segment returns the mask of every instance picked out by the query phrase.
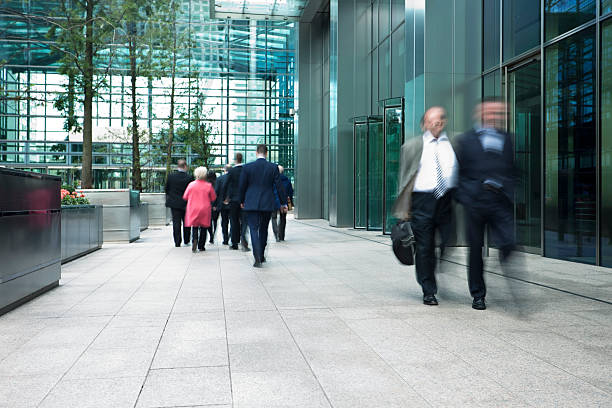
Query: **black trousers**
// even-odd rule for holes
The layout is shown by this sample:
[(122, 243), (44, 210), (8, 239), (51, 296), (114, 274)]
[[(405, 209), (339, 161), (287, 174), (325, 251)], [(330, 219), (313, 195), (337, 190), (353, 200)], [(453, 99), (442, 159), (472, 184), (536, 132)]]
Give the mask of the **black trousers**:
[(217, 229), (217, 225), (219, 216), (219, 211), (213, 210), (212, 209), (211, 220), (211, 225), (208, 229), (208, 231), (210, 238), (210, 243), (213, 243), (214, 241), (215, 234)]
[(221, 219), (221, 226), (223, 238), (223, 243), (226, 244), (229, 242), (229, 223), (230, 213), (229, 209), (223, 209), (220, 211)]
[(237, 247), (240, 242), (241, 238), (241, 230), (242, 219), (241, 215), (242, 211), (241, 210), (240, 203), (232, 201), (230, 203), (230, 207), (229, 214), (230, 212), (231, 232), (231, 236), (232, 246)]
[(412, 217), (411, 224), (415, 239), (416, 247), (415, 262), (417, 282), (421, 285), (424, 295), (435, 295), (437, 292), (437, 285), (435, 277), (436, 256), (435, 255), (435, 236), (436, 230), (438, 230), (442, 241), (441, 246), (442, 252), (450, 236), (451, 216), (451, 195), (448, 191), (441, 199), (436, 199), (432, 193), (413, 192), (412, 197)]
[[(173, 233), (174, 241), (176, 246), (181, 246), (181, 228), (183, 224), (184, 226), (185, 210), (183, 209), (179, 209), (171, 208), (172, 219), (173, 225)], [(183, 227), (183, 236), (185, 244), (189, 244), (190, 241), (191, 229), (190, 227)]]
[(271, 216), (271, 212), (267, 211), (247, 211), (246, 216), (250, 230), (252, 248), (255, 261), (261, 262), (264, 256), (265, 250), (267, 243), (268, 229)]
[(468, 283), (471, 296), (475, 298), (486, 297), (486, 287), (483, 274), (483, 259), (482, 255), (485, 229), (487, 226), (493, 242), (500, 250), (500, 259), (503, 263), (515, 248), (514, 233), (513, 204), (502, 194), (486, 191), (483, 196), (476, 200), (469, 206), (465, 206), (466, 212), (467, 234), (469, 246), (468, 273)]
[(199, 250), (204, 250), (205, 248), (207, 232), (208, 228), (206, 227), (192, 227), (192, 235), (193, 244), (191, 245), (196, 245), (196, 242)]
[[(286, 221), (287, 213), (285, 213), (280, 210), (275, 210), (277, 211), (272, 212), (272, 220), (271, 218), (272, 223), (273, 231), (277, 239), (284, 242), (286, 226)], [(277, 219), (280, 214), (280, 222), (277, 223)]]

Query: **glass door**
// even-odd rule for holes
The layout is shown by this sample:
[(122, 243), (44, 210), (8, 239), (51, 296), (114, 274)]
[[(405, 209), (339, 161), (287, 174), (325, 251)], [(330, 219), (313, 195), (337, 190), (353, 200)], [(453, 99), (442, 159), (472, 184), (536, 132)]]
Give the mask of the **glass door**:
[(400, 152), (403, 141), (403, 126), (402, 122), (403, 116), (403, 106), (396, 106), (386, 107), (384, 111), (384, 130), (385, 134), (384, 169), (384, 226), (383, 233), (389, 234), (396, 220), (393, 216), (391, 211), (393, 204), (397, 197), (400, 165)]
[(354, 123), (354, 228), (367, 228), (367, 145), (368, 125), (367, 121)]
[(383, 202), (384, 152), (384, 141), (383, 122), (381, 118), (377, 117), (370, 117), (368, 120), (368, 127), (367, 146), (368, 146), (367, 159), (367, 230), (383, 230)]
[(535, 59), (514, 69), (507, 69), (507, 98), (509, 110), (508, 130), (514, 135), (515, 164), (519, 172), (519, 181), (516, 186), (515, 201), (516, 240), (518, 245), (528, 252), (541, 253), (542, 208), (541, 207), (541, 98), (540, 59)]

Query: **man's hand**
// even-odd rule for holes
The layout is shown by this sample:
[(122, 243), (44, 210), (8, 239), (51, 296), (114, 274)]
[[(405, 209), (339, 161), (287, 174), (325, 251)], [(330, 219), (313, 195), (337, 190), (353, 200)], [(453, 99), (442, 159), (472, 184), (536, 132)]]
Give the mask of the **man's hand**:
[(243, 209), (244, 209), (244, 203), (241, 203), (240, 207)]
[(217, 211), (217, 207), (212, 207), (213, 211)]
[(228, 205), (230, 201), (229, 198), (226, 199), (222, 202), (226, 205)]

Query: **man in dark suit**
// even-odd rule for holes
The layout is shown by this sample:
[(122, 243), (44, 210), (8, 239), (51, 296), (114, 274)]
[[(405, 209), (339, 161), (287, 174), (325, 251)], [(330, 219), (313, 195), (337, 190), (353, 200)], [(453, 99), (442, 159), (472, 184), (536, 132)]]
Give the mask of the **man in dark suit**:
[(476, 109), (475, 117), (477, 126), (460, 136), (458, 143), (459, 183), (455, 196), (457, 200), (464, 205), (466, 212), (467, 236), (469, 244), (468, 281), (470, 292), (473, 298), (472, 307), (478, 310), (486, 309), (485, 301), (486, 289), (483, 274), (482, 248), (484, 244), (484, 232), (487, 225), (500, 251), (500, 260), (505, 263), (514, 248), (514, 231), (513, 204), (516, 175), (514, 163), (514, 149), (511, 136), (504, 131), (507, 113), (506, 105), (503, 101), (496, 99), (485, 99)]
[(245, 165), (241, 175), (240, 184), (240, 202), (247, 215), (247, 221), (250, 229), (254, 260), (254, 267), (260, 267), (265, 260), (264, 252), (267, 242), (268, 227), (270, 220), (271, 214), (275, 209), (275, 202), (274, 187), (279, 192), (278, 196), (280, 200), (281, 208), (287, 208), (287, 196), (281, 184), (278, 166), (266, 160), (267, 148), (264, 144), (259, 144), (257, 148), (257, 160)]
[(242, 153), (236, 153), (234, 166), (229, 170), (227, 183), (225, 183), (222, 195), (224, 198), (223, 204), (229, 205), (229, 211), (231, 226), (231, 238), (232, 244), (229, 249), (237, 250), (242, 236), (242, 245), (244, 250), (249, 250), (247, 243), (243, 236), (243, 221), (240, 198), (239, 185), (243, 168), (243, 157)]
[[(294, 192), (292, 184), (290, 180), (284, 173), (284, 168), (279, 165), (280, 179), (282, 185), (284, 189), (288, 201), (288, 205), (294, 206), (294, 200), (293, 196)], [(284, 242), (285, 238), (286, 222), (287, 212), (279, 211), (280, 216), (279, 233), (279, 240)]]
[(229, 222), (229, 206), (223, 202), (223, 192), (226, 184), (228, 180), (228, 173), (231, 168), (231, 165), (225, 165), (224, 174), (219, 177), (216, 182), (215, 187), (215, 191), (217, 195), (217, 211), (219, 211), (221, 216), (221, 224), (223, 239), (223, 245), (228, 245), (229, 239), (229, 234), (228, 230)]
[[(182, 198), (185, 191), (189, 183), (195, 179), (187, 171), (187, 165), (186, 161), (182, 159), (178, 161), (177, 170), (168, 175), (165, 188), (166, 198), (166, 207), (171, 208), (173, 227), (173, 235), (176, 248), (181, 246), (181, 222), (184, 225), (185, 212), (187, 203)], [(183, 237), (185, 245), (189, 245), (191, 233), (191, 228), (187, 227), (183, 227)]]

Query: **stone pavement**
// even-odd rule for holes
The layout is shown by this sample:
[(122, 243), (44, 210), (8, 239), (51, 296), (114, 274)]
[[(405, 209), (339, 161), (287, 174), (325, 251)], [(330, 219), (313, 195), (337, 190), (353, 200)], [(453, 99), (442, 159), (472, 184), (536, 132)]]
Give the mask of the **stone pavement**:
[[(329, 228), (324, 221), (288, 221), (287, 242), (270, 244), (264, 269), (253, 269), (251, 255), (210, 244), (204, 253), (192, 254), (189, 247), (173, 248), (170, 227), (145, 231), (137, 243), (107, 245), (101, 250), (65, 265), (61, 286), (0, 318), (0, 407), (306, 407), (417, 407), (436, 406), (539, 407), (612, 406), (612, 304), (491, 274), (488, 275), (488, 311), (471, 310), (462, 257), (441, 264), (439, 307), (423, 306), (412, 268), (399, 265), (393, 257), (386, 238), (374, 233)], [(572, 285), (568, 292), (579, 292), (583, 275), (599, 289), (586, 295), (609, 300), (612, 287), (609, 270), (535, 257), (538, 266), (525, 275), (536, 278), (543, 268), (549, 275), (556, 270)]]

